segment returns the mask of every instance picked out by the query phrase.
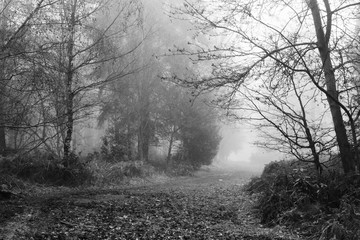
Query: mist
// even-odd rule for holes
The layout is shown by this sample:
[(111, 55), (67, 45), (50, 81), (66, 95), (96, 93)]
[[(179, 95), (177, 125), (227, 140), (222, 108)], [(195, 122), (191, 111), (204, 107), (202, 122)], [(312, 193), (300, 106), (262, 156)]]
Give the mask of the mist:
[[(61, 28), (70, 25), (77, 31), (72, 43), (64, 40), (63, 44), (76, 47), (70, 53), (61, 48), (51, 49), (57, 58), (65, 57), (61, 63), (34, 48), (24, 52), (37, 52), (36, 56), (28, 56), (39, 62), (46, 60), (48, 67), (38, 64), (39, 72), (33, 72), (33, 63), (22, 64), (23, 59), (16, 59), (18, 65), (24, 68), (22, 72), (37, 76), (32, 82), (24, 81), (30, 78), (25, 74), (15, 79), (10, 78), (2, 92), (8, 92), (8, 101), (3, 104), (3, 114), (11, 123), (4, 124), (1, 142), (4, 155), (7, 148), (14, 152), (36, 149), (50, 152), (69, 166), (72, 153), (83, 155), (102, 152), (109, 162), (134, 161), (149, 162), (153, 160), (166, 161), (189, 161), (189, 151), (193, 151), (191, 162), (203, 158), (197, 165), (212, 165), (222, 169), (261, 172), (266, 163), (285, 158), (281, 153), (260, 148), (253, 143), (261, 139), (256, 129), (239, 121), (233, 124), (222, 124), (220, 128), (221, 142), (216, 133), (218, 117), (224, 115), (215, 111), (222, 111), (228, 107), (252, 109), (253, 113), (260, 109), (269, 113), (276, 123), (282, 123), (282, 114), (275, 111), (277, 106), (284, 106), (284, 111), (296, 111), (297, 98), (288, 97), (289, 106), (284, 105), (280, 95), (276, 106), (270, 110), (263, 100), (272, 94), (272, 88), (259, 87), (267, 82), (261, 78), (246, 86), (253, 88), (251, 94), (240, 88), (240, 79), (248, 74), (244, 71), (249, 54), (229, 60), (225, 52), (233, 52), (232, 41), (243, 47), (232, 34), (223, 34), (215, 31), (208, 35), (198, 29), (196, 22), (183, 17), (172, 1), (151, 0), (135, 2), (131, 1), (118, 2), (114, 0), (103, 6), (91, 16), (83, 15), (88, 9), (84, 6), (83, 12), (74, 11), (83, 22), (79, 23), (74, 18), (72, 22), (55, 24), (58, 33), (70, 30)], [(314, 96), (306, 105), (309, 123), (319, 121), (318, 125), (327, 126), (325, 119), (329, 119), (326, 107), (319, 108), (323, 99), (315, 99), (319, 92), (312, 92), (312, 85), (299, 85), (303, 92), (310, 92), (306, 97)], [(40, 27), (34, 36), (28, 33), (39, 44), (53, 46), (58, 37), (52, 28)], [(49, 12), (49, 25), (62, 19), (55, 16), (61, 6), (55, 4), (43, 9), (41, 13)], [(326, 128), (321, 136), (330, 144), (333, 137)], [(60, 78), (54, 78), (53, 69), (61, 69), (61, 66), (74, 66), (65, 73), (59, 70), (54, 74)], [(27, 107), (23, 113), (9, 111), (22, 107), (26, 103)], [(24, 119), (23, 115), (32, 120), (19, 124), (17, 119)], [(43, 16), (39, 13), (33, 21), (42, 21)], [(16, 14), (15, 4), (7, 14)], [(9, 75), (16, 70), (9, 64)], [(248, 101), (241, 101), (238, 97), (249, 97)], [(257, 115), (259, 123), (266, 117)], [(9, 86), (22, 86), (15, 91)], [(319, 120), (318, 112), (325, 112)], [(206, 150), (201, 150), (205, 144), (209, 143)], [(87, 29), (86, 25), (92, 25), (93, 30)], [(155, 152), (155, 156), (149, 156), (151, 151)], [(106, 34), (97, 36), (103, 30)], [(14, 101), (20, 106), (13, 106)], [(316, 129), (314, 136), (320, 132)]]
[(0, 6), (0, 239), (278, 239), (360, 239), (360, 1), (348, 0), (267, 1), (245, 0), (240, 1), (218, 0), (66, 0), (62, 1), (40, 0), (3, 0)]
[(285, 156), (278, 152), (265, 149), (256, 146), (254, 142), (260, 140), (260, 136), (254, 128), (245, 124), (241, 126), (238, 124), (229, 124), (227, 125), (223, 125), (221, 129), (222, 140), (220, 144), (218, 153), (214, 161), (213, 165), (218, 168), (229, 171), (244, 171), (256, 174), (261, 173), (265, 165), (273, 161), (282, 160)]

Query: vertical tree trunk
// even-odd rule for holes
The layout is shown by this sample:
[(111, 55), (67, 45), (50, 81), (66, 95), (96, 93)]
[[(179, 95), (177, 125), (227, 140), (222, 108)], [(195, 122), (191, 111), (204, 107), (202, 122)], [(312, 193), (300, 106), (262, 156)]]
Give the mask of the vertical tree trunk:
[[(307, 0), (307, 3), (312, 13), (315, 28), (318, 44), (318, 48), (323, 65), (323, 68), (325, 76), (325, 81), (328, 94), (327, 99), (329, 104), (333, 122), (340, 153), (343, 169), (345, 173), (349, 173), (355, 171), (354, 161), (350, 143), (349, 142), (340, 107), (337, 103), (338, 99), (338, 93), (336, 85), (336, 80), (332, 64), (331, 59), (328, 43), (331, 31), (331, 21), (328, 21), (326, 36), (323, 29), (322, 22), (317, 0)], [(328, 20), (331, 20), (331, 13), (327, 10), (327, 16)], [(328, 0), (324, 0), (325, 5), (329, 6)]]
[[(6, 90), (7, 81), (5, 78), (5, 60), (1, 59), (0, 60), (0, 156), (5, 155), (6, 149), (6, 140), (5, 121), (5, 97), (4, 97)], [(3, 42), (5, 41), (1, 41), (1, 45)], [(0, 52), (0, 56), (1, 58), (1, 54)]]
[(1, 5), (0, 3), (1, 10), (0, 23), (0, 58), (0, 113), (0, 155), (5, 155), (6, 149), (6, 141), (5, 120), (5, 99), (4, 97), (6, 90), (7, 81), (5, 75), (5, 69), (6, 65), (5, 60), (3, 57), (5, 49), (4, 48), (6, 40), (7, 24), (6, 7), (8, 3), (8, 1), (4, 1)]
[(114, 122), (114, 139), (116, 144), (119, 144), (121, 142), (120, 129), (120, 124), (121, 124), (119, 120), (118, 119), (117, 117)]
[(67, 93), (66, 110), (66, 133), (64, 141), (64, 158), (65, 162), (64, 162), (67, 167), (70, 165), (71, 145), (72, 138), (73, 132), (74, 117), (73, 116), (73, 98), (71, 93), (69, 92), (72, 91), (67, 89)]
[(170, 137), (168, 151), (166, 162), (168, 168), (169, 167), (171, 162), (171, 156), (173, 144), (175, 132), (175, 126), (173, 126), (172, 131)]
[(138, 141), (138, 148), (140, 162), (141, 161), (147, 162), (149, 158), (149, 154), (150, 136), (150, 128), (149, 109), (147, 109), (147, 103), (144, 108), (143, 107), (140, 113), (140, 121)]
[[(151, 136), (150, 129), (151, 131), (150, 124), (150, 108), (149, 110), (150, 104), (150, 86), (151, 78), (149, 77), (152, 73), (143, 69), (139, 80), (138, 98), (139, 110), (139, 117), (138, 140), (138, 153), (140, 161), (144, 161), (145, 162), (149, 160), (149, 154), (150, 136)], [(145, 44), (141, 44), (140, 56), (142, 55), (140, 63), (142, 69), (146, 64), (145, 62), (147, 54)], [(142, 31), (141, 40), (144, 41), (145, 37), (144, 33), (145, 33), (143, 24), (145, 20), (144, 12), (142, 8), (139, 14), (142, 19), (141, 24)]]
[(126, 144), (126, 149), (128, 158), (131, 162), (133, 160), (132, 151), (132, 144), (131, 140), (132, 142), (131, 136), (132, 138), (131, 131), (131, 126), (129, 122), (127, 124)]
[[(3, 90), (4, 92), (2, 85), (1, 87), (2, 82), (0, 82), (0, 156), (3, 155), (5, 155), (6, 149), (6, 136), (4, 124), (5, 124), (4, 118), (5, 112), (4, 114), (4, 110), (3, 103), (4, 105), (4, 100), (2, 96), (3, 96)], [(1, 78), (0, 81), (2, 81), (4, 80), (0, 77)]]
[(321, 174), (323, 170), (320, 161), (319, 154), (317, 153), (315, 144), (312, 138), (312, 136), (310, 130), (307, 125), (307, 123), (304, 123), (305, 127), (305, 128), (307, 139), (309, 143), (310, 148), (312, 153), (314, 164), (318, 174), (321, 175)]
[[(74, 74), (73, 65), (74, 57), (73, 52), (74, 48), (76, 19), (76, 12), (77, 0), (75, 0), (71, 3), (70, 12), (70, 18), (66, 20), (68, 25), (67, 28), (68, 37), (67, 44), (67, 64), (66, 73), (65, 96), (66, 112), (66, 133), (64, 141), (64, 165), (68, 167), (70, 164), (71, 158), (70, 160), (71, 150), (71, 144), (73, 132), (74, 118), (74, 108), (73, 110), (74, 98), (72, 87)], [(64, 6), (64, 11), (67, 11), (66, 6)]]

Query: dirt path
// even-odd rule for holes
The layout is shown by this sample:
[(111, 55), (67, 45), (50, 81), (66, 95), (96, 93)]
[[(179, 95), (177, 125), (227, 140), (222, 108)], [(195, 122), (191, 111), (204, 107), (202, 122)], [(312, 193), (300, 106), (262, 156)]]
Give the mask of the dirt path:
[(27, 205), (18, 214), (0, 222), (1, 229), (0, 234), (0, 239), (119, 239), (255, 239), (301, 239), (279, 227), (272, 229), (262, 228), (251, 212), (252, 199), (243, 192), (242, 187), (249, 179), (242, 174), (216, 171), (207, 172), (203, 171), (190, 178), (177, 178), (161, 184), (148, 184), (144, 186), (130, 187), (108, 190), (90, 190), (59, 194), (47, 197), (29, 199), (11, 203), (6, 203), (8, 209), (13, 208), (16, 212), (16, 204)]

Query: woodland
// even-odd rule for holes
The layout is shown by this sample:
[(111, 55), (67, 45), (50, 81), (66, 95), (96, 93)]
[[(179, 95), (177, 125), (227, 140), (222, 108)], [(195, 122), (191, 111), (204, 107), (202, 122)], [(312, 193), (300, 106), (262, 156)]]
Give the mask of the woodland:
[[(0, 187), (1, 237), (5, 239), (322, 239), (360, 239), (360, 233), (359, 76), (360, 66), (360, 2), (353, 0), (276, 0), (272, 1), (252, 0), (120, 0), (3, 0), (0, 4)], [(214, 169), (212, 164), (221, 142), (221, 125), (225, 122), (252, 126), (261, 136), (254, 144), (261, 148), (282, 153), (284, 158), (266, 165), (261, 175), (250, 179), (244, 172), (223, 172)]]

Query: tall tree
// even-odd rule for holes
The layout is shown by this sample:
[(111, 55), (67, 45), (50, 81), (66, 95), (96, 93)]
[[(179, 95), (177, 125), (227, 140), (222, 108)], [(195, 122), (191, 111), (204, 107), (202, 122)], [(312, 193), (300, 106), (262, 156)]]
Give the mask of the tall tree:
[[(353, 152), (352, 148), (349, 142), (339, 102), (339, 96), (336, 84), (337, 81), (335, 75), (330, 52), (329, 43), (332, 32), (332, 25), (333, 27), (332, 18), (334, 13), (331, 9), (330, 4), (328, 0), (323, 0), (326, 11), (325, 20), (326, 18), (326, 32), (324, 32), (324, 27), (323, 27), (321, 14), (317, 0), (309, 0), (307, 3), (312, 13), (317, 40), (317, 48), (320, 54), (322, 65), (324, 72), (326, 89), (325, 93), (329, 104), (332, 117), (337, 140), (344, 169), (345, 172), (353, 172), (355, 168)], [(356, 143), (356, 135), (354, 139)], [(350, 116), (350, 121), (353, 119)], [(354, 147), (357, 149), (357, 145)]]

